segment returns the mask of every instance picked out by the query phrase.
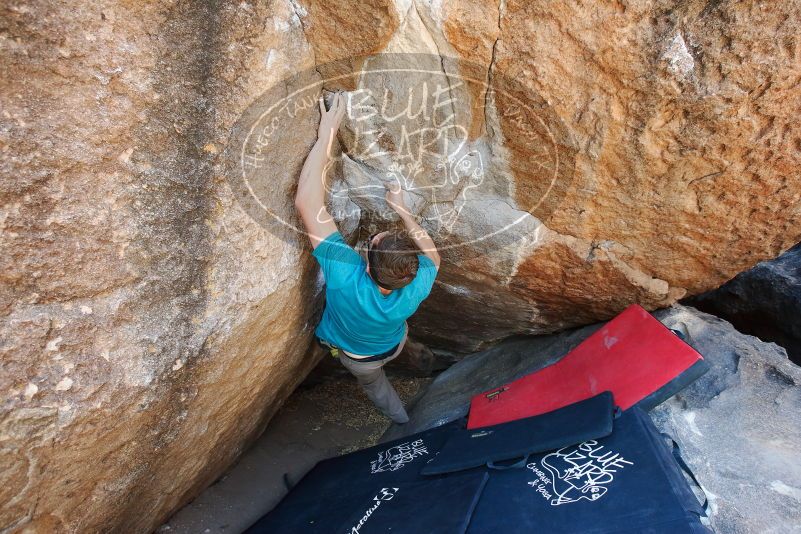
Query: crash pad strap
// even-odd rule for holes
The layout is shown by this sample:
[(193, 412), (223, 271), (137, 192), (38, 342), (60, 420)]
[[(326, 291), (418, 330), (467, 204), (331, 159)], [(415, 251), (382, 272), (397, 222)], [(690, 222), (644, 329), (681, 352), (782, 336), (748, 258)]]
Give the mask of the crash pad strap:
[(672, 437), (665, 433), (661, 433), (661, 435), (672, 443), (672, 455), (679, 466), (702, 492), (704, 496), (702, 504), (704, 518), (709, 516), (709, 501), (705, 490), (692, 470), (683, 458), (681, 452), (681, 446)]

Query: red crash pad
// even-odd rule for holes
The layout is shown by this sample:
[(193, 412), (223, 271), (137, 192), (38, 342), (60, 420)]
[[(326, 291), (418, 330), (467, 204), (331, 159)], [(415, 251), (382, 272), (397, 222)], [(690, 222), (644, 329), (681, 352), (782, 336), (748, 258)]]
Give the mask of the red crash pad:
[(708, 368), (701, 355), (640, 306), (632, 305), (589, 337), (558, 362), (503, 386), (484, 392), (472, 398), (468, 422), (469, 429), (499, 424), (518, 419), (543, 414), (589, 398), (605, 391), (613, 392), (615, 405), (624, 410), (646, 399), (651, 403), (648, 409), (671, 396), (705, 372)]

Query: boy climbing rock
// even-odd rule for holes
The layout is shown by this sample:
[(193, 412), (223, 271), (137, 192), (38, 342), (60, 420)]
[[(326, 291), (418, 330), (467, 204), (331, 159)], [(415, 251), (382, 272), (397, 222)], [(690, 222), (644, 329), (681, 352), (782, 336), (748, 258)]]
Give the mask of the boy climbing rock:
[(399, 396), (387, 379), (382, 367), (400, 354), (408, 335), (407, 318), (412, 315), (430, 292), (440, 264), (440, 257), (430, 236), (417, 222), (406, 206), (400, 184), (393, 184), (386, 193), (386, 201), (399, 216), (405, 228), (387, 230), (373, 235), (367, 240), (367, 260), (345, 243), (326, 207), (325, 200), (325, 179), (331, 156), (332, 143), (345, 112), (345, 96), (339, 91), (333, 97), (330, 110), (326, 111), (322, 96), (319, 102), (321, 117), (317, 139), (302, 168), (295, 203), (313, 247), (313, 255), (320, 264), (326, 283), (326, 303), (322, 319), (315, 332), (318, 340), (330, 349), (356, 378), (372, 402), (387, 416), (399, 424), (407, 422), (408, 417)]

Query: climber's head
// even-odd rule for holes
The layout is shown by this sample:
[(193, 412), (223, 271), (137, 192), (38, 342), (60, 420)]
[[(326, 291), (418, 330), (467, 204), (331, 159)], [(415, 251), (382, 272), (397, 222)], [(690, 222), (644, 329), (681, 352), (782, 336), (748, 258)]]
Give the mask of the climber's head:
[(373, 280), (382, 288), (388, 290), (398, 289), (410, 283), (416, 275), (418, 268), (419, 261), (417, 256), (418, 250), (413, 241), (406, 231), (390, 230), (371, 235), (368, 241), (368, 272)]

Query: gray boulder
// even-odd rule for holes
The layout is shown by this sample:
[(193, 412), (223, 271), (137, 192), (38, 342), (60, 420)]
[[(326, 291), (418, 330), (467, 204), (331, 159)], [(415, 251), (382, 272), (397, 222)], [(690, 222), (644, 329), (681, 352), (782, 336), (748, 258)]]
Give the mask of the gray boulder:
[[(801, 375), (801, 369), (788, 360), (786, 352), (778, 346), (738, 332), (725, 320), (679, 305), (654, 313), (667, 327), (686, 327), (691, 344), (704, 355), (711, 368), (709, 372), (683, 391), (650, 413), (659, 428), (673, 437), (682, 447), (684, 458), (697, 475), (710, 500), (710, 524), (715, 531), (725, 533), (784, 533), (801, 532)], [(415, 402), (407, 425), (391, 427), (383, 439), (393, 439), (439, 425), (466, 415), (472, 395), (515, 379), (556, 361), (602, 325), (596, 324), (557, 335), (510, 339), (490, 349), (470, 356), (442, 373)]]
[(711, 371), (688, 388), (651, 412), (651, 416), (662, 430), (675, 438), (683, 448), (683, 455), (702, 483), (709, 499), (712, 524), (716, 531), (724, 533), (801, 533), (801, 367), (790, 362), (784, 348), (738, 332), (728, 322), (685, 307), (663, 316), (662, 320), (681, 320), (688, 325), (695, 346), (711, 364)]
[(791, 360), (801, 364), (801, 269), (801, 243), (775, 259), (759, 263), (753, 268), (740, 274), (719, 288), (687, 300), (688, 304), (701, 310), (721, 317), (732, 323), (738, 330), (779, 344), (786, 349)]

